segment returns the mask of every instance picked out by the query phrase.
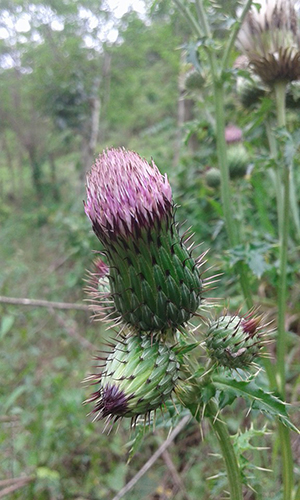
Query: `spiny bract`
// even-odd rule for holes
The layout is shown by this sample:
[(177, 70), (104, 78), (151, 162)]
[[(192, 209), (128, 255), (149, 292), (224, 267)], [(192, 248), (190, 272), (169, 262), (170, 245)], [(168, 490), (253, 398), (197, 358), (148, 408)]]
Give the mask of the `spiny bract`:
[(121, 338), (106, 359), (104, 370), (101, 375), (93, 375), (88, 379), (100, 384), (99, 389), (85, 402), (95, 402), (95, 407), (93, 411), (96, 420), (108, 417), (115, 420), (121, 417), (130, 417), (134, 418), (140, 415), (147, 415), (152, 410), (159, 408), (165, 400), (169, 398), (175, 387), (179, 374), (179, 364), (173, 350), (166, 345), (157, 341), (153, 342), (148, 335), (140, 336), (136, 334)]

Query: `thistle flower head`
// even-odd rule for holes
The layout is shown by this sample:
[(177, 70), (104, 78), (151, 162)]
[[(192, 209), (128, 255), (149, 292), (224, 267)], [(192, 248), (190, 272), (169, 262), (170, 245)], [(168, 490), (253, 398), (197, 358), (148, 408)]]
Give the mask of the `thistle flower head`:
[[(201, 256), (196, 262), (191, 255), (192, 244), (187, 249), (185, 244), (189, 239), (180, 239), (174, 217), (171, 189), (166, 177), (161, 175), (154, 163), (150, 165), (137, 154), (123, 149), (111, 149), (100, 155), (87, 178), (87, 199), (85, 210), (92, 223), (93, 229), (103, 245), (109, 266), (109, 277), (110, 297), (106, 297), (109, 301), (113, 301), (114, 313), (107, 302), (110, 318), (117, 318), (123, 322), (136, 328), (140, 331), (159, 332), (174, 330), (188, 321), (200, 305), (202, 285), (198, 268), (201, 264)], [(104, 297), (101, 293), (100, 300)]]
[(95, 384), (99, 384), (99, 389), (90, 396), (86, 403), (94, 402), (95, 406), (92, 412), (96, 414), (95, 419), (109, 418), (115, 420), (121, 417), (129, 417), (136, 418), (140, 415), (146, 415), (160, 407), (165, 400), (169, 398), (175, 387), (179, 374), (179, 364), (173, 351), (164, 344), (157, 342), (152, 342), (149, 336), (136, 335), (124, 337), (116, 344), (106, 360), (102, 375), (94, 375), (88, 378)]
[(233, 143), (240, 142), (242, 139), (242, 132), (241, 128), (236, 126), (237, 125), (230, 124), (225, 127), (225, 140), (227, 144), (231, 144)]
[(171, 209), (172, 197), (171, 188), (166, 176), (161, 175), (153, 161), (151, 165), (136, 153), (121, 149), (110, 149), (102, 153), (96, 160), (87, 178), (87, 200), (85, 206), (85, 211), (92, 223), (94, 231), (103, 243), (115, 235), (129, 236), (137, 225), (147, 224), (152, 225), (155, 218), (160, 218)]
[(294, 0), (259, 0), (260, 8), (254, 5), (247, 15), (238, 35), (237, 44), (238, 48), (248, 57), (250, 66), (253, 70), (265, 83), (272, 84), (279, 80), (289, 81), (296, 80), (300, 75), (300, 40), (297, 15)]
[(243, 317), (237, 315), (233, 316), (227, 314), (211, 322), (207, 331), (205, 342), (208, 354), (213, 361), (222, 366), (230, 368), (238, 368), (243, 369), (250, 365), (257, 356), (264, 343), (263, 339), (264, 335), (264, 325), (262, 325), (262, 316), (254, 315), (252, 312)]

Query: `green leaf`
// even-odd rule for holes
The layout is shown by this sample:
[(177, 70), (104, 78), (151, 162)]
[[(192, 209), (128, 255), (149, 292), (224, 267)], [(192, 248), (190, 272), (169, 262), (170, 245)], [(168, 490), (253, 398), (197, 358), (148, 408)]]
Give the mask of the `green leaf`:
[(226, 406), (231, 405), (236, 398), (237, 397), (234, 393), (230, 392), (221, 392), (219, 396), (219, 405), (220, 409), (224, 408)]
[(251, 406), (253, 409), (257, 409), (268, 414), (273, 418), (277, 418), (286, 426), (298, 433), (300, 432), (290, 420), (286, 410), (286, 404), (282, 401), (274, 393), (265, 392), (259, 387), (258, 387), (254, 381), (240, 381), (219, 376), (214, 376), (213, 379), (216, 388), (225, 393), (228, 393), (236, 397), (242, 397), (251, 402)]

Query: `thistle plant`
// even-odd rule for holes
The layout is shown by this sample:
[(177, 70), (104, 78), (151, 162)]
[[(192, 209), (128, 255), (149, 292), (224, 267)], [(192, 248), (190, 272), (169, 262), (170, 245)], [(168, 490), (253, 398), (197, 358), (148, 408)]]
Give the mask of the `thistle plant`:
[[(243, 221), (235, 217), (235, 207), (232, 202), (233, 190), (230, 181), (229, 161), (230, 157), (229, 148), (225, 139), (225, 130), (226, 118), (224, 94), (229, 82), (233, 83), (238, 68), (242, 69), (237, 77), (243, 79), (242, 99), (243, 103), (260, 105), (260, 98), (265, 95), (274, 100), (277, 118), (277, 128), (268, 126), (271, 155), (276, 164), (275, 180), (278, 221), (279, 277), (276, 288), (278, 309), (276, 348), (276, 370), (267, 358), (263, 361), (271, 389), (277, 388), (282, 397), (285, 395), (286, 348), (287, 342), (285, 323), (287, 304), (287, 273), (289, 230), (289, 207), (297, 229), (299, 222), (299, 215), (295, 190), (295, 183), (291, 182), (292, 176), (292, 154), (286, 154), (295, 148), (288, 131), (286, 117), (286, 91), (294, 80), (299, 78), (300, 64), (298, 16), (295, 2), (291, 0), (275, 0), (255, 2), (246, 1), (232, 27), (227, 40), (215, 41), (214, 34), (216, 11), (213, 6), (208, 9), (208, 3), (202, 0), (196, 0), (195, 4), (182, 0), (173, 0), (185, 17), (198, 40), (201, 40), (201, 57), (206, 59), (209, 68), (212, 85), (215, 109), (215, 125), (216, 141), (221, 177), (221, 193), (224, 218), (230, 247), (234, 252), (242, 247)], [(293, 463), (289, 431), (280, 420), (278, 424), (282, 463), (283, 499), (290, 500), (294, 494), (299, 499), (300, 486), (295, 490), (293, 471)], [(242, 260), (238, 260), (235, 267), (246, 303), (250, 309), (254, 304), (249, 276), (249, 271)], [(235, 64), (232, 71), (230, 65), (230, 58), (235, 45), (243, 54), (239, 58), (243, 65)], [(268, 125), (269, 120), (266, 112), (264, 122)], [(249, 70), (249, 78), (245, 78), (245, 70)], [(224, 334), (225, 344), (228, 337)], [(245, 92), (245, 81), (247, 88)]]
[[(136, 153), (122, 149), (110, 149), (99, 155), (87, 177), (87, 197), (85, 211), (102, 246), (102, 258), (94, 261), (94, 271), (90, 273), (88, 290), (90, 294), (93, 308), (103, 320), (111, 321), (117, 335), (107, 355), (98, 356), (99, 369), (86, 380), (97, 387), (85, 403), (93, 403), (94, 420), (106, 420), (113, 423), (122, 418), (131, 418), (132, 424), (138, 425), (140, 417), (147, 423), (156, 411), (172, 399), (178, 412), (185, 407), (200, 424), (204, 415), (209, 418), (224, 457), (232, 500), (242, 500), (242, 475), (226, 424), (220, 419), (217, 394), (218, 384), (222, 384), (222, 392), (232, 390), (228, 372), (252, 367), (264, 343), (265, 326), (261, 317), (250, 312), (243, 316), (222, 316), (206, 326), (201, 320), (208, 314), (203, 293), (205, 280), (200, 276), (200, 267), (203, 262), (203, 254), (196, 258), (192, 256), (192, 245), (186, 246), (190, 236), (180, 237), (175, 218), (175, 210), (170, 187), (166, 176), (162, 175), (154, 163), (149, 163)], [(271, 394), (266, 394), (249, 379), (234, 383), (237, 392), (241, 384), (250, 401), (261, 399), (259, 408), (279, 417), (288, 425), (292, 425), (287, 416), (284, 404)], [(204, 343), (207, 359), (206, 365), (200, 361), (198, 351)], [(197, 321), (192, 330), (190, 323), (194, 317)]]

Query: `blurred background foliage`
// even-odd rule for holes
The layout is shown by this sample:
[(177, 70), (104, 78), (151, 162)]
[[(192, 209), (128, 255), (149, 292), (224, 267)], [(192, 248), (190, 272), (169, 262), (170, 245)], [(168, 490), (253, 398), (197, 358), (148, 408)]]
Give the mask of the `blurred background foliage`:
[[(145, 1), (142, 15), (132, 8), (117, 17), (110, 2), (87, 0), (2, 1), (0, 9), (0, 259), (0, 295), (82, 304), (84, 300), (84, 278), (99, 246), (83, 211), (85, 175), (97, 153), (110, 146), (134, 149), (149, 160), (151, 156), (162, 172), (167, 172), (178, 205), (177, 218), (186, 228), (192, 224), (197, 244), (203, 242), (201, 252), (210, 248), (207, 267), (214, 266), (208, 274), (223, 273), (217, 288), (209, 293), (233, 310), (243, 307), (243, 300), (232, 267), (237, 260), (244, 260), (249, 268), (255, 301), (272, 318), (276, 305), (275, 286), (278, 270), (278, 251), (274, 227), (276, 221), (275, 194), (265, 123), (266, 115), (272, 120), (272, 103), (265, 93), (257, 105), (244, 106), (237, 93), (237, 69), (228, 75), (226, 111), (228, 124), (232, 122), (242, 129), (247, 162), (243, 175), (233, 177), (235, 216), (240, 222), (243, 245), (230, 250), (225, 233), (218, 184), (211, 170), (217, 166), (211, 84), (206, 74), (205, 57), (172, 3)], [(118, 433), (102, 434), (103, 423), (92, 423), (82, 402), (91, 391), (80, 383), (93, 369), (93, 357), (111, 334), (100, 324), (92, 321), (88, 311), (8, 305), (0, 302), (0, 422), (0, 486), (5, 489), (11, 478), (19, 478), (16, 489), (8, 492), (11, 499), (111, 499), (141, 467), (168, 434), (168, 419), (149, 434), (130, 463), (126, 464), (130, 434), (128, 422), (122, 423)], [(156, 464), (125, 497), (129, 499), (177, 499), (222, 498), (223, 478), (206, 480), (224, 469), (221, 458), (209, 456), (214, 448), (214, 438), (203, 423), (203, 442), (198, 426), (191, 423)], [(293, 244), (289, 264), (289, 315), (287, 319), (290, 342), (287, 368), (292, 402), (299, 399), (299, 375), (295, 364), (299, 353), (299, 230), (295, 221), (292, 232)], [(217, 38), (225, 37), (238, 3), (222, 1), (217, 11), (211, 10)], [(227, 411), (231, 432), (250, 427), (243, 403), (239, 401)], [(257, 499), (262, 486), (275, 500), (279, 484), (252, 470)], [(299, 143), (299, 114), (294, 104), (290, 116), (295, 142)], [(261, 453), (260, 466), (277, 468), (267, 451)], [(243, 458), (249, 465), (255, 452), (248, 446)], [(253, 430), (248, 439), (259, 442), (261, 433)], [(296, 168), (294, 183), (299, 188), (300, 170)], [(270, 437), (263, 431), (266, 447)], [(295, 465), (300, 468), (300, 452)], [(254, 423), (263, 426), (258, 416)], [(294, 448), (300, 449), (295, 437)]]

